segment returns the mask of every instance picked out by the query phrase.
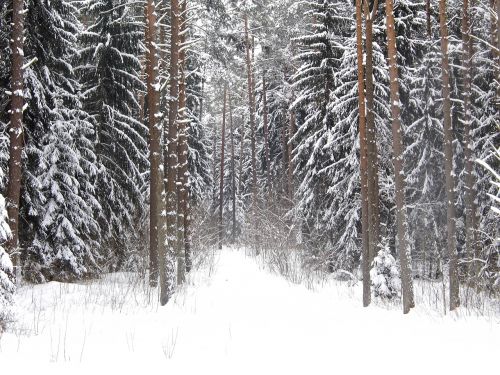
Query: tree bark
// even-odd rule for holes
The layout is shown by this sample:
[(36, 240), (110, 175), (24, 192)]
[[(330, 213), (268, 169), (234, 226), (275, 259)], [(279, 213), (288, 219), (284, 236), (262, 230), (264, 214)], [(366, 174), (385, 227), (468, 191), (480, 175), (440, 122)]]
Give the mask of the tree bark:
[(242, 118), (241, 126), (240, 145), (239, 155), (238, 176), (238, 193), (240, 197), (240, 199), (242, 198), (243, 190), (243, 166), (244, 156), (243, 149), (244, 151), (245, 129), (245, 120), (246, 119)]
[(369, 234), (369, 264), (371, 264), (377, 253), (380, 240), (380, 220), (379, 197), (378, 174), (378, 156), (375, 121), (374, 106), (373, 58), (373, 22), (377, 13), (378, 5), (378, 1), (375, 0), (371, 13), (369, 7), (367, 0), (364, 0), (364, 6), (366, 25), (366, 78), (366, 102), (367, 106), (366, 123), (367, 165), (367, 183)]
[(161, 204), (162, 200), (161, 196), (162, 190), (162, 172), (160, 167), (162, 155), (161, 142), (161, 132), (157, 116), (158, 112), (159, 91), (158, 90), (158, 52), (156, 46), (156, 33), (157, 35), (155, 6), (152, 0), (148, 0), (146, 7), (146, 45), (147, 49), (146, 62), (147, 90), (148, 121), (149, 125), (150, 172), (150, 239), (149, 262), (150, 273), (149, 274), (149, 282), (152, 287), (156, 286), (158, 282), (158, 270), (159, 248), (164, 246), (159, 246), (159, 226), (162, 225), (160, 218), (162, 209)]
[(407, 241), (407, 233), (408, 233), (406, 212), (405, 195), (406, 190), (403, 163), (404, 148), (400, 117), (401, 117), (398, 73), (396, 37), (393, 7), (393, 0), (386, 0), (386, 25), (390, 83), (390, 93), (392, 120), (393, 152), (393, 159), (395, 179), (396, 212), (397, 228), (397, 236), (400, 260), (403, 301), (403, 312), (407, 314), (414, 305), (413, 287), (411, 267), (411, 256)]
[(221, 131), (221, 146), (220, 153), (221, 157), (220, 162), (220, 170), (219, 193), (219, 226), (218, 231), (219, 237), (218, 245), (219, 249), (222, 249), (223, 234), (224, 230), (223, 223), (223, 200), (224, 178), (224, 168), (225, 146), (225, 133), (226, 117), (227, 95), (227, 85), (224, 86), (223, 101), (222, 128)]
[(248, 97), (250, 121), (251, 139), (251, 152), (252, 158), (251, 162), (252, 166), (252, 205), (255, 206), (257, 199), (257, 182), (256, 159), (256, 150), (255, 127), (255, 102), (253, 86), (253, 71), (251, 53), (251, 45), (249, 37), (248, 22), (248, 17), (245, 13), (244, 18), (245, 48), (246, 50), (247, 83), (248, 87)]
[(473, 278), (475, 273), (474, 263), (472, 260), (476, 254), (476, 235), (477, 225), (476, 206), (474, 201), (477, 194), (476, 187), (476, 183), (473, 169), (474, 161), (474, 157), (472, 151), (473, 146), (472, 142), (471, 115), (472, 85), (472, 65), (473, 47), (471, 35), (471, 30), (469, 0), (463, 0), (462, 30), (462, 67), (464, 88), (463, 97), (463, 106), (464, 146), (465, 172), (465, 209), (466, 221), (465, 226), (466, 238), (466, 242), (465, 246), (467, 255), (471, 261), (468, 265), (468, 272), (469, 278)]
[(360, 167), (361, 198), (362, 234), (362, 264), (363, 286), (363, 306), (368, 306), (371, 301), (370, 259), (369, 250), (369, 226), (368, 207), (367, 164), (367, 150), (366, 127), (366, 111), (364, 81), (363, 48), (362, 7), (362, 0), (356, 0), (356, 28), (357, 50), (357, 69), (358, 91), (359, 119)]
[(232, 108), (231, 95), (229, 91), (229, 117), (230, 131), (231, 165), (232, 202), (232, 220), (231, 243), (235, 244), (236, 230), (236, 187), (235, 164), (235, 159), (234, 138), (233, 119)]
[(179, 101), (179, 46), (180, 42), (179, 35), (179, 22), (180, 8), (178, 0), (171, 0), (170, 18), (171, 22), (170, 57), (170, 75), (169, 106), (167, 140), (167, 151), (165, 155), (164, 161), (166, 177), (166, 252), (165, 261), (168, 266), (160, 270), (160, 281), (164, 272), (166, 281), (162, 283), (160, 293), (160, 304), (165, 305), (171, 297), (174, 288), (173, 275), (168, 275), (169, 272), (174, 272), (174, 268), (172, 261), (176, 255), (176, 248), (177, 232), (176, 228), (177, 220), (177, 202), (176, 198), (177, 168), (177, 128)]
[(296, 115), (294, 110), (290, 110), (290, 120), (288, 132), (287, 148), (288, 168), (287, 173), (287, 177), (288, 197), (291, 205), (293, 205), (294, 190), (293, 181), (293, 137), (296, 131)]
[(431, 20), (431, 4), (430, 0), (426, 0), (426, 6), (425, 4), (426, 14), (426, 30), (428, 39), (430, 40), (432, 35)]
[(186, 105), (186, 39), (187, 25), (186, 20), (187, 4), (187, 0), (183, 0), (181, 5), (180, 24), (180, 39), (179, 66), (179, 92), (178, 125), (178, 193), (178, 221), (177, 225), (178, 231), (178, 247), (177, 251), (178, 267), (178, 284), (183, 283), (185, 279), (185, 274), (187, 270), (187, 263), (190, 262), (189, 225), (188, 215), (189, 197), (188, 143), (187, 140), (187, 129), (189, 122)]
[(21, 261), (19, 245), (19, 211), (22, 175), (22, 158), (24, 138), (23, 131), (23, 124), (24, 90), (23, 73), (24, 55), (23, 51), (24, 43), (24, 0), (13, 0), (12, 5), (13, 14), (12, 21), (11, 47), (12, 51), (11, 74), (11, 87), (12, 93), (10, 107), (10, 118), (9, 135), (10, 139), (9, 152), (9, 177), (6, 194), (7, 202), (7, 210), (9, 221), (9, 225), (12, 237), (7, 241), (6, 246), (7, 251), (11, 256), (16, 270), (14, 273), (17, 277), (20, 273)]
[(442, 60), (441, 58), (442, 82), (443, 108), (444, 121), (443, 125), (444, 131), (444, 151), (445, 163), (446, 185), (447, 209), (447, 250), (449, 261), (450, 299), (450, 310), (453, 310), (460, 305), (457, 263), (456, 234), (455, 211), (454, 177), (453, 166), (453, 137), (451, 115), (451, 110), (450, 87), (448, 47), (448, 35), (446, 9), (446, 0), (439, 0), (440, 29), (441, 45)]
[(267, 97), (267, 88), (265, 74), (265, 70), (262, 77), (263, 93), (263, 124), (264, 140), (265, 144), (264, 145), (266, 165), (267, 188), (268, 192), (268, 199), (270, 199), (271, 184), (270, 165), (269, 142), (268, 118)]

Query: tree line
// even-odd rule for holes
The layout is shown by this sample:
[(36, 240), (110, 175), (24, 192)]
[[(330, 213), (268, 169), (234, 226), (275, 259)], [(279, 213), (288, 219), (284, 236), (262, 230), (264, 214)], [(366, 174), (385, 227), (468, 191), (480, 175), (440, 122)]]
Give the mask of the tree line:
[(195, 241), (207, 246), (239, 243), (254, 247), (257, 253), (279, 243), (300, 254), (301, 266), (312, 271), (357, 273), (363, 278), (363, 305), (369, 305), (373, 294), (400, 295), (391, 277), (400, 279), (404, 313), (414, 307), (413, 282), (415, 278), (448, 282), (450, 310), (460, 306), (460, 286), (497, 294), (500, 279), (497, 218), (498, 185), (490, 181), (498, 169), (498, 110), (500, 90), (499, 0), (379, 1), (358, 0), (270, 1), (212, 0), (131, 1), (127, 0), (10, 0), (0, 4), (0, 187), (6, 200), (0, 235), (7, 251), (0, 250), (0, 282), (5, 306), (13, 291), (13, 274), (32, 282), (72, 281), (112, 271), (147, 269), (150, 286), (159, 286), (161, 304), (165, 304), (193, 266)]

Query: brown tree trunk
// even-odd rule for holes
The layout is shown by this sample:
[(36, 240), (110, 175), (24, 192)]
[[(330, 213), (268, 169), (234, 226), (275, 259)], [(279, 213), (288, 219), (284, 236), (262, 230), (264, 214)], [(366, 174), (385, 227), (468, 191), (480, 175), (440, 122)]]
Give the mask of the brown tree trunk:
[(455, 211), (454, 176), (453, 175), (453, 137), (451, 115), (450, 85), (448, 47), (448, 35), (446, 9), (446, 0), (439, 0), (440, 29), (442, 61), (441, 67), (442, 73), (442, 84), (443, 106), (444, 124), (443, 122), (444, 134), (444, 147), (446, 186), (447, 212), (447, 249), (449, 261), (450, 297), (450, 310), (453, 310), (460, 305), (457, 263), (456, 234)]
[(148, 121), (149, 125), (150, 170), (150, 240), (149, 263), (150, 270), (149, 279), (150, 286), (156, 286), (158, 282), (158, 271), (159, 249), (164, 246), (159, 246), (159, 227), (162, 223), (160, 217), (162, 209), (161, 204), (162, 182), (162, 173), (160, 168), (162, 155), (161, 142), (161, 133), (157, 118), (159, 97), (158, 86), (158, 52), (156, 48), (156, 33), (157, 35), (155, 6), (152, 0), (149, 0), (146, 5), (146, 45), (147, 49), (146, 60), (147, 92)]
[(380, 236), (379, 188), (378, 183), (378, 155), (376, 133), (374, 107), (373, 56), (373, 22), (377, 13), (378, 5), (378, 1), (375, 0), (371, 13), (369, 7), (367, 0), (365, 0), (364, 5), (366, 24), (366, 88), (366, 100), (367, 106), (366, 125), (367, 163), (367, 183), (369, 234), (369, 259), (370, 265), (378, 251)]
[(290, 110), (290, 120), (288, 132), (287, 151), (288, 164), (287, 177), (287, 181), (288, 197), (291, 205), (292, 205), (294, 195), (293, 176), (293, 137), (296, 131), (296, 115), (294, 110)]
[(223, 222), (223, 200), (224, 178), (224, 168), (225, 146), (225, 134), (226, 116), (227, 94), (227, 85), (224, 86), (223, 101), (222, 128), (221, 131), (221, 146), (220, 153), (221, 157), (220, 162), (220, 170), (219, 193), (219, 227), (218, 229), (219, 239), (218, 243), (219, 249), (222, 249), (222, 244), (224, 231)]
[(266, 166), (267, 187), (268, 193), (268, 199), (270, 199), (271, 185), (270, 165), (269, 142), (268, 118), (267, 97), (267, 88), (265, 76), (265, 71), (262, 78), (263, 92), (263, 125), (264, 139), (265, 145), (264, 143)]
[(431, 4), (430, 0), (426, 0), (426, 7), (425, 5), (426, 13), (426, 30), (428, 39), (430, 40), (432, 35), (431, 20)]
[(24, 56), (23, 52), (24, 40), (24, 0), (13, 0), (12, 5), (13, 12), (12, 19), (11, 47), (12, 53), (11, 76), (11, 87), (12, 93), (10, 107), (10, 119), (9, 134), (10, 138), (9, 153), (9, 177), (6, 194), (7, 202), (7, 211), (9, 220), (9, 224), (12, 236), (8, 241), (6, 245), (7, 251), (11, 255), (16, 268), (15, 275), (19, 276), (21, 265), (19, 243), (19, 209), (21, 188), (22, 172), (22, 158), (24, 138), (23, 131), (24, 84), (23, 79), (23, 72)]
[(180, 39), (179, 66), (179, 86), (178, 131), (178, 192), (178, 221), (177, 225), (178, 235), (177, 253), (178, 265), (177, 280), (179, 284), (184, 283), (187, 266), (187, 262), (190, 261), (189, 244), (189, 236), (186, 235), (188, 231), (186, 224), (190, 224), (186, 221), (188, 212), (189, 198), (188, 190), (189, 186), (188, 156), (187, 127), (189, 120), (187, 115), (186, 100), (186, 76), (185, 72), (186, 66), (186, 39), (187, 25), (186, 20), (187, 4), (187, 0), (183, 0), (181, 5), (180, 24)]
[(244, 117), (242, 118), (241, 127), (240, 145), (239, 156), (239, 162), (238, 169), (239, 167), (238, 176), (238, 194), (240, 195), (240, 199), (242, 198), (243, 190), (243, 162), (244, 156), (243, 149), (244, 151), (245, 131), (245, 121)]
[(363, 46), (362, 4), (362, 0), (356, 0), (356, 28), (357, 50), (357, 69), (358, 91), (359, 119), (360, 166), (361, 199), (362, 233), (362, 264), (363, 286), (363, 306), (368, 306), (371, 301), (370, 259), (369, 252), (369, 222), (368, 215), (367, 158), (366, 121), (365, 91), (364, 86)]
[(401, 272), (403, 303), (403, 312), (407, 314), (414, 305), (413, 286), (411, 268), (411, 258), (407, 240), (407, 223), (405, 199), (405, 189), (406, 191), (403, 163), (404, 148), (400, 117), (401, 116), (400, 109), (401, 104), (400, 100), (399, 89), (396, 37), (393, 7), (393, 0), (386, 0), (386, 25), (390, 83), (390, 95), (392, 119), (393, 153), (393, 159), (395, 179), (396, 212), (397, 228), (397, 243), (399, 250)]
[[(469, 0), (463, 0), (462, 30), (462, 56), (464, 91), (463, 94), (463, 104), (464, 148), (465, 170), (465, 209), (466, 221), (465, 225), (466, 239), (466, 253), (471, 261), (475, 256), (477, 220), (476, 213), (476, 206), (474, 201), (477, 194), (473, 169), (474, 159), (472, 152), (471, 106), (472, 86), (472, 65), (473, 47), (471, 35), (471, 30)], [(475, 273), (474, 262), (468, 264), (468, 270), (469, 278), (473, 278)]]
[[(177, 217), (176, 182), (177, 178), (177, 126), (179, 102), (179, 47), (180, 43), (179, 34), (179, 20), (180, 8), (178, 0), (171, 0), (171, 7), (170, 11), (171, 17), (170, 64), (170, 80), (168, 125), (167, 138), (167, 152), (164, 159), (165, 171), (167, 180), (166, 183), (166, 249), (165, 260), (169, 267), (168, 272), (174, 272), (174, 267), (171, 263), (176, 254), (176, 250), (177, 230), (176, 231)], [(171, 297), (174, 287), (172, 280), (172, 275), (167, 275), (167, 266), (160, 270), (160, 281), (164, 272), (166, 281), (161, 285), (160, 298), (160, 304), (165, 305)]]
[(251, 53), (251, 45), (249, 37), (248, 22), (248, 18), (245, 13), (244, 18), (245, 48), (246, 50), (247, 83), (248, 87), (248, 96), (249, 108), (251, 137), (252, 173), (252, 206), (255, 206), (257, 199), (257, 182), (256, 159), (256, 150), (255, 127), (255, 105), (253, 77), (253, 71)]
[(230, 131), (231, 165), (232, 202), (232, 220), (231, 243), (235, 244), (236, 230), (236, 188), (235, 165), (235, 160), (234, 137), (233, 121), (232, 108), (231, 95), (229, 92), (229, 117)]

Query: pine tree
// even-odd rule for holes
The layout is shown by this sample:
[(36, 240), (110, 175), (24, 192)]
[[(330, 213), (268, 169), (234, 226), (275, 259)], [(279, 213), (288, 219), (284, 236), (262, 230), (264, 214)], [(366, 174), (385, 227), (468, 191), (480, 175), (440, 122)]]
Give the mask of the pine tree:
[(163, 250), (164, 244), (159, 243), (162, 223), (161, 222), (163, 182), (163, 174), (161, 166), (162, 160), (161, 132), (159, 124), (158, 108), (159, 102), (158, 56), (157, 43), (156, 12), (155, 5), (150, 0), (146, 6), (146, 28), (145, 39), (147, 51), (146, 58), (147, 105), (149, 132), (150, 181), (149, 198), (150, 196), (149, 219), (149, 282), (150, 286), (156, 286), (158, 282), (158, 277), (159, 263), (164, 268), (163, 260), (164, 256)]
[(80, 42), (83, 47), (80, 53), (80, 65), (76, 68), (83, 84), (84, 108), (92, 116), (96, 129), (96, 151), (99, 167), (97, 183), (97, 193), (101, 207), (99, 218), (102, 234), (107, 240), (106, 248), (111, 251), (107, 256), (113, 266), (120, 266), (126, 259), (126, 231), (134, 227), (136, 219), (144, 208), (146, 185), (145, 179), (149, 164), (147, 157), (147, 128), (139, 121), (140, 105), (137, 98), (137, 93), (145, 89), (140, 77), (141, 65), (138, 57), (143, 51), (142, 39), (144, 34), (139, 23), (134, 20), (131, 7), (128, 0), (88, 0), (82, 4), (82, 13), (93, 21), (81, 35)]
[(404, 151), (401, 121), (401, 103), (400, 98), (397, 57), (396, 34), (394, 16), (394, 4), (392, 0), (386, 0), (386, 13), (387, 19), (386, 26), (386, 30), (388, 41), (388, 52), (390, 83), (390, 95), (392, 118), (393, 154), (393, 159), (395, 179), (395, 185), (398, 251), (400, 260), (402, 278), (403, 308), (404, 313), (408, 313), (414, 305), (413, 287), (410, 252), (408, 247), (407, 228), (406, 200), (405, 196), (406, 190), (403, 155)]
[(11, 52), (11, 79), (10, 86), (11, 92), (9, 137), (10, 135), (9, 152), (9, 176), (7, 190), (7, 198), (8, 204), (7, 208), (11, 233), (7, 246), (10, 253), (17, 252), (19, 247), (20, 196), (21, 192), (22, 167), (23, 135), (24, 83), (24, 39), (25, 33), (24, 22), (25, 14), (24, 1), (20, 0), (15, 0), (12, 4), (12, 15)]

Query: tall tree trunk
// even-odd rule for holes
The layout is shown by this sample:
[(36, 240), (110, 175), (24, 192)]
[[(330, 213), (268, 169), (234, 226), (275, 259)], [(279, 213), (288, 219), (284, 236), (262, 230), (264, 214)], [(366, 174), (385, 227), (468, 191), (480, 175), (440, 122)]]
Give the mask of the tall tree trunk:
[(267, 88), (265, 74), (265, 70), (262, 77), (263, 93), (263, 124), (264, 140), (265, 144), (264, 145), (266, 165), (267, 188), (268, 192), (268, 199), (270, 199), (271, 185), (270, 165), (269, 142), (268, 118), (267, 97)]
[[(156, 7), (152, 0), (148, 0), (146, 7), (146, 45), (147, 49), (146, 62), (147, 90), (147, 102), (148, 112), (149, 134), (150, 164), (150, 239), (149, 262), (150, 273), (149, 276), (149, 282), (151, 286), (156, 286), (158, 282), (158, 264), (160, 248), (164, 248), (159, 243), (159, 226), (162, 225), (160, 218), (162, 209), (161, 204), (162, 200), (161, 196), (162, 192), (162, 172), (160, 167), (162, 155), (161, 142), (161, 132), (157, 115), (158, 111), (159, 94), (158, 87), (158, 52), (156, 46), (156, 36), (157, 32), (156, 23)], [(160, 264), (163, 266), (162, 260), (163, 254), (160, 258)]]
[[(282, 159), (283, 163), (282, 178), (282, 193), (284, 198), (288, 198), (288, 168), (289, 162), (288, 155), (289, 125), (289, 121), (283, 123), (281, 136), (282, 140)], [(288, 115), (289, 111), (284, 109), (283, 114), (283, 119), (288, 120)], [(285, 203), (288, 205), (288, 202)]]
[(19, 210), (22, 174), (22, 158), (24, 138), (23, 131), (24, 84), (23, 79), (23, 73), (24, 55), (23, 51), (24, 43), (24, 0), (13, 0), (12, 5), (13, 14), (12, 19), (11, 50), (12, 50), (11, 73), (11, 87), (12, 93), (10, 107), (10, 119), (9, 134), (10, 138), (9, 153), (9, 177), (6, 196), (7, 200), (7, 210), (12, 237), (8, 240), (6, 247), (8, 252), (12, 257), (16, 268), (15, 275), (18, 280), (20, 273), (21, 261), (19, 245)]
[(243, 149), (244, 151), (245, 131), (245, 120), (243, 116), (242, 120), (240, 133), (241, 131), (240, 140), (239, 161), (238, 170), (239, 168), (238, 175), (238, 193), (240, 197), (240, 199), (242, 199), (243, 193), (243, 162), (244, 156)]
[[(178, 0), (171, 0), (170, 18), (171, 22), (170, 57), (170, 80), (168, 125), (167, 140), (167, 152), (164, 159), (166, 178), (166, 252), (165, 260), (168, 265), (165, 269), (160, 269), (160, 281), (162, 278), (162, 271), (167, 276), (168, 272), (174, 272), (175, 267), (173, 263), (177, 248), (176, 244), (177, 236), (176, 223), (177, 225), (177, 202), (176, 197), (177, 163), (177, 128), (179, 101), (179, 47), (180, 43), (179, 32), (179, 22), (180, 8)], [(173, 275), (168, 275), (169, 277), (165, 277), (165, 283), (162, 283), (160, 294), (160, 304), (165, 305), (171, 297), (174, 288)]]
[(446, 0), (439, 0), (440, 29), (442, 61), (441, 67), (442, 73), (442, 84), (444, 127), (444, 151), (445, 163), (446, 185), (447, 209), (447, 249), (449, 261), (450, 297), (450, 310), (453, 310), (460, 305), (457, 263), (456, 234), (455, 209), (454, 179), (453, 172), (453, 136), (451, 116), (450, 82), (450, 76), (448, 50), (448, 35), (446, 9)]
[(189, 183), (188, 158), (187, 127), (189, 120), (187, 115), (186, 100), (186, 41), (187, 25), (186, 20), (187, 4), (187, 0), (183, 0), (181, 6), (181, 11), (179, 19), (180, 38), (179, 67), (179, 86), (178, 131), (178, 181), (177, 185), (178, 205), (178, 219), (177, 226), (178, 234), (177, 255), (178, 265), (177, 280), (179, 285), (184, 282), (187, 265), (186, 250), (190, 248), (188, 244), (189, 239), (186, 235), (186, 223), (189, 194), (188, 195)]
[[(476, 213), (476, 206), (474, 201), (477, 194), (476, 187), (476, 183), (473, 170), (474, 158), (472, 151), (473, 146), (472, 141), (471, 117), (472, 83), (472, 65), (473, 47), (471, 35), (471, 30), (469, 0), (463, 0), (462, 30), (462, 56), (464, 92), (463, 93), (463, 104), (464, 148), (465, 170), (465, 209), (466, 221), (465, 225), (466, 239), (466, 252), (468, 257), (472, 260), (475, 256), (477, 220)], [(468, 270), (469, 278), (473, 278), (475, 271), (474, 262), (468, 264)]]
[(403, 157), (404, 153), (403, 138), (400, 118), (401, 114), (400, 110), (401, 102), (400, 103), (397, 57), (396, 35), (393, 8), (393, 0), (386, 0), (386, 24), (388, 51), (389, 70), (390, 82), (390, 95), (392, 119), (393, 153), (393, 159), (395, 179), (396, 210), (397, 230), (397, 236), (400, 260), (403, 301), (403, 312), (407, 314), (414, 305), (413, 286), (411, 268), (411, 257), (407, 241), (407, 232), (408, 234), (405, 197), (405, 178), (403, 164)]
[(234, 138), (233, 119), (232, 108), (231, 95), (229, 91), (229, 114), (230, 134), (230, 138), (231, 146), (230, 144), (231, 152), (231, 175), (232, 207), (232, 224), (231, 239), (231, 243), (235, 244), (236, 230), (236, 187), (235, 164), (235, 159)]
[(375, 0), (371, 13), (369, 7), (367, 0), (365, 0), (364, 5), (366, 24), (366, 72), (366, 100), (367, 106), (366, 125), (367, 163), (367, 183), (369, 234), (369, 257), (370, 265), (377, 253), (380, 240), (380, 220), (379, 197), (378, 174), (378, 155), (376, 133), (374, 107), (373, 57), (373, 22), (377, 13), (378, 5), (378, 0)]
[(426, 0), (426, 7), (425, 5), (426, 13), (426, 30), (428, 39), (430, 40), (432, 35), (431, 20), (431, 2), (430, 0)]
[(249, 108), (251, 137), (252, 173), (252, 206), (255, 206), (257, 199), (257, 182), (256, 159), (256, 150), (255, 127), (255, 105), (253, 77), (253, 70), (251, 54), (251, 44), (249, 36), (248, 23), (248, 17), (245, 13), (244, 18), (245, 48), (246, 50), (247, 83), (248, 89), (248, 98)]
[(290, 119), (288, 131), (287, 150), (288, 165), (287, 176), (287, 181), (288, 197), (291, 205), (293, 205), (294, 190), (293, 181), (293, 138), (295, 134), (296, 130), (296, 114), (294, 110), (290, 110)]
[(212, 204), (213, 212), (210, 213), (213, 214), (214, 222), (215, 222), (216, 209), (218, 200), (217, 197), (217, 163), (216, 159), (217, 147), (217, 128), (216, 123), (217, 122), (213, 121), (213, 126), (212, 149), (212, 159), (213, 157), (212, 164)]
[(356, 0), (356, 28), (357, 50), (357, 69), (358, 91), (359, 119), (360, 167), (361, 198), (362, 234), (362, 264), (363, 286), (363, 306), (368, 306), (371, 301), (370, 259), (369, 252), (369, 226), (368, 207), (367, 162), (366, 116), (364, 77), (363, 54), (363, 44), (362, 5), (362, 0)]
[(219, 249), (222, 249), (222, 244), (224, 231), (223, 222), (223, 200), (224, 178), (224, 168), (225, 146), (225, 133), (226, 117), (227, 95), (227, 85), (224, 86), (223, 101), (222, 128), (221, 131), (221, 146), (220, 153), (221, 157), (220, 164), (220, 170), (219, 193), (219, 227), (218, 229), (219, 239), (218, 243)]

